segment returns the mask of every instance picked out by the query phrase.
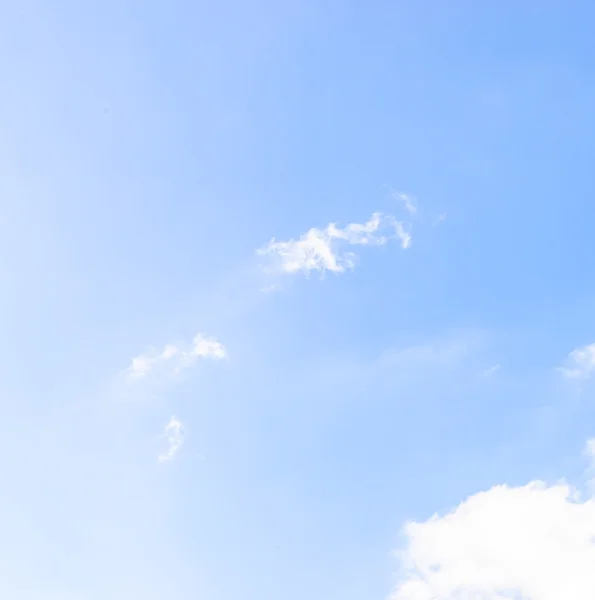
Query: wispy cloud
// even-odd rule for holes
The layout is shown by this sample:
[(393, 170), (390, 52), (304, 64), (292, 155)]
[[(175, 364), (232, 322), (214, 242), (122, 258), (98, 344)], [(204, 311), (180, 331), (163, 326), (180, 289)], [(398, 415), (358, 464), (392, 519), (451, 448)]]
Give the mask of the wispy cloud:
[(402, 348), (385, 350), (376, 360), (375, 364), (382, 367), (398, 368), (411, 372), (419, 367), (424, 372), (429, 368), (444, 368), (448, 369), (458, 366), (479, 352), (486, 344), (484, 332), (471, 331), (461, 331), (436, 338), (426, 343), (413, 345)]
[(281, 290), (281, 286), (277, 283), (273, 283), (273, 284), (265, 286), (259, 290), (264, 294), (269, 294), (280, 291)]
[(434, 227), (445, 221), (447, 217), (447, 213), (445, 212), (441, 212), (434, 220), (432, 226)]
[(256, 252), (261, 256), (266, 257), (270, 261), (266, 268), (287, 273), (308, 272), (312, 271), (341, 273), (356, 266), (356, 255), (344, 248), (351, 246), (382, 246), (393, 240), (398, 240), (403, 249), (409, 248), (413, 239), (403, 223), (392, 216), (377, 212), (365, 223), (351, 223), (340, 229), (335, 223), (331, 223), (323, 229), (313, 228), (296, 240), (277, 241), (273, 238), (267, 245)]
[(173, 415), (165, 428), (163, 436), (167, 442), (167, 450), (158, 456), (158, 462), (165, 462), (173, 459), (180, 449), (184, 441), (184, 427), (180, 420)]
[(224, 345), (212, 338), (208, 338), (199, 333), (193, 338), (192, 343), (188, 346), (172, 344), (168, 344), (160, 351), (151, 348), (142, 354), (132, 359), (131, 364), (127, 370), (127, 377), (134, 380), (145, 378), (152, 370), (165, 368), (170, 372), (176, 374), (187, 368), (200, 358), (222, 359), (228, 356)]
[(569, 378), (574, 379), (587, 379), (595, 373), (595, 343), (577, 348), (570, 353), (564, 366), (559, 368), (559, 371)]
[(411, 196), (402, 192), (392, 191), (391, 193), (392, 197), (401, 202), (402, 202), (406, 210), (411, 214), (416, 214), (417, 210), (415, 199)]

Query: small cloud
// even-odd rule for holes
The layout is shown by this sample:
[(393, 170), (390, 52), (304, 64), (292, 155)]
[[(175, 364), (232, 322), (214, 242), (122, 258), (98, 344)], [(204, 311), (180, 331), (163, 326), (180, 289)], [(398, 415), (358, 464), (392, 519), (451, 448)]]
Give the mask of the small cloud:
[(153, 370), (159, 368), (166, 368), (176, 374), (189, 367), (199, 358), (224, 359), (227, 355), (225, 347), (219, 342), (212, 338), (208, 338), (199, 333), (194, 337), (190, 346), (185, 348), (174, 344), (167, 344), (161, 352), (151, 348), (144, 353), (132, 359), (131, 364), (127, 370), (128, 378), (134, 380), (143, 379)]
[(588, 379), (595, 371), (595, 343), (577, 348), (570, 353), (566, 361), (565, 366), (559, 368), (559, 371), (568, 378), (573, 379)]
[(217, 359), (222, 359), (226, 357), (226, 349), (221, 343), (211, 338), (206, 338), (201, 334), (197, 334), (193, 339), (190, 354), (191, 357), (203, 357), (201, 358), (209, 357)]
[(158, 456), (158, 462), (166, 462), (174, 458), (183, 444), (184, 440), (184, 428), (180, 420), (173, 416), (172, 416), (168, 424), (166, 425), (163, 436), (167, 442), (167, 450)]
[(355, 223), (349, 224), (340, 229), (334, 222), (323, 229), (312, 228), (297, 240), (277, 241), (273, 238), (267, 245), (256, 252), (260, 255), (270, 259), (270, 270), (291, 273), (315, 271), (341, 273), (356, 266), (356, 257), (353, 252), (345, 250), (345, 246), (382, 246), (393, 240), (399, 240), (403, 249), (409, 248), (412, 240), (411, 235), (405, 228), (404, 224), (390, 215), (384, 215), (377, 212), (364, 224)]

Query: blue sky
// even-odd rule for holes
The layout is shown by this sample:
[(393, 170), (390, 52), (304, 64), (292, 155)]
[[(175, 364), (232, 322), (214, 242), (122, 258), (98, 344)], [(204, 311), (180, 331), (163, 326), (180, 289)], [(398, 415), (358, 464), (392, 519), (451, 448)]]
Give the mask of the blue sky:
[[(77, 2), (24, 1), (4, 5), (0, 29), (0, 243), (1, 419), (0, 596), (27, 600), (162, 599), (359, 599), (430, 600), (434, 598), (592, 598), (595, 522), (591, 479), (595, 474), (595, 412), (591, 376), (595, 373), (593, 152), (595, 136), (594, 7), (588, 2), (312, 2)], [(524, 562), (524, 555), (538, 555), (539, 568)]]

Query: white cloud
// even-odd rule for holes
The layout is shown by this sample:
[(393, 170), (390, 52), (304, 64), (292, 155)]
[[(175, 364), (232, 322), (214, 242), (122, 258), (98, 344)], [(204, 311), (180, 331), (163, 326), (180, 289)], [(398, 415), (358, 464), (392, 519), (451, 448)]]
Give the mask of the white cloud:
[(472, 496), (447, 515), (433, 517), (427, 521), (410, 523), (405, 527), (406, 545), (400, 556), (403, 568), (399, 583), (391, 599), (396, 600), (571, 600), (592, 600), (595, 596), (595, 502), (591, 499), (582, 502), (576, 492), (565, 483), (549, 487), (539, 481), (521, 487), (499, 486)]
[(590, 377), (595, 370), (595, 343), (574, 349), (568, 356), (565, 366), (559, 369), (566, 377), (574, 379), (584, 379)]
[(176, 374), (193, 364), (199, 358), (223, 359), (227, 355), (225, 347), (219, 342), (214, 339), (205, 337), (199, 333), (193, 339), (190, 347), (184, 347), (173, 344), (166, 345), (161, 352), (151, 348), (141, 355), (133, 358), (127, 372), (128, 377), (132, 379), (141, 379), (145, 377), (153, 370), (159, 368), (165, 368)]
[(403, 203), (406, 210), (411, 214), (417, 213), (417, 207), (415, 206), (415, 202), (413, 198), (409, 195), (401, 192), (392, 192), (392, 196)]
[(172, 416), (169, 422), (166, 426), (163, 436), (166, 438), (168, 446), (167, 450), (163, 453), (159, 455), (158, 460), (160, 462), (165, 462), (173, 459), (181, 447), (184, 441), (184, 429), (181, 421), (174, 416)]
[(393, 216), (381, 214), (377, 212), (365, 224), (353, 223), (340, 229), (334, 222), (323, 229), (312, 228), (297, 240), (281, 241), (271, 240), (265, 247), (258, 250), (258, 255), (269, 257), (272, 269), (290, 273), (315, 271), (340, 273), (355, 267), (356, 259), (355, 253), (345, 250), (346, 246), (354, 245), (371, 246), (381, 246), (395, 239), (399, 240), (402, 248), (406, 250), (411, 244), (412, 238), (402, 222), (396, 220)]

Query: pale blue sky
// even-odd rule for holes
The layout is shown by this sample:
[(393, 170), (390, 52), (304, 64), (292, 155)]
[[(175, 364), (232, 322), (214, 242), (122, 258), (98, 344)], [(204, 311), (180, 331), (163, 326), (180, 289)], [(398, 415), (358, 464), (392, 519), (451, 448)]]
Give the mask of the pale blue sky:
[[(452, 510), (469, 496), (503, 483), (518, 487), (537, 479), (586, 487), (584, 445), (595, 433), (591, 376), (595, 353), (569, 354), (595, 341), (594, 221), (595, 47), (592, 32), (595, 7), (586, 1), (271, 2), (35, 1), (3, 2), (0, 21), (0, 243), (0, 394), (4, 417), (0, 422), (0, 597), (27, 600), (163, 599), (248, 600), (386, 599), (398, 584), (404, 525)], [(354, 266), (342, 272), (282, 272), (284, 263), (256, 253), (271, 241), (298, 240), (311, 229), (367, 222), (379, 210), (391, 238), (331, 238), (333, 252), (355, 252)], [(174, 415), (183, 426), (169, 459), (165, 428)], [(198, 333), (224, 347), (225, 357), (212, 356), (214, 346), (192, 345)], [(395, 222), (412, 234), (411, 247), (402, 249)], [(397, 600), (431, 600), (430, 586), (415, 597), (398, 591)], [(138, 378), (128, 369), (136, 356), (149, 370)], [(418, 210), (410, 213), (395, 192), (406, 193)], [(550, 597), (522, 588), (534, 600)]]

